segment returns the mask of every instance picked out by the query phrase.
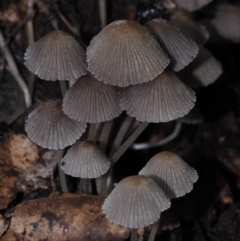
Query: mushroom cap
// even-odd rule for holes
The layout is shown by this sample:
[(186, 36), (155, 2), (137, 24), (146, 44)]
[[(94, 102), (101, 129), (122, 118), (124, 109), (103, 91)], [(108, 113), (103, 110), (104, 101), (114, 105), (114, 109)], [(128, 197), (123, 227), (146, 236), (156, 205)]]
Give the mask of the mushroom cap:
[(209, 39), (210, 35), (205, 26), (197, 22), (192, 20), (188, 14), (184, 11), (178, 10), (178, 11), (174, 13), (171, 17), (171, 21), (175, 26), (179, 28), (184, 35), (192, 39), (195, 43), (199, 44), (203, 44)]
[(164, 194), (154, 181), (149, 178), (142, 176), (136, 175), (138, 176), (131, 176), (124, 179), (117, 185), (105, 200), (102, 207), (103, 211), (108, 219), (115, 223), (128, 227), (133, 228), (140, 228), (148, 226), (152, 224), (157, 221), (160, 217), (160, 213), (170, 207), (170, 201)]
[(67, 115), (72, 119), (83, 122), (96, 123), (108, 121), (114, 118), (119, 116), (122, 112), (119, 104), (120, 100), (120, 94), (113, 86), (104, 84), (104, 83), (99, 81), (92, 75), (87, 74), (78, 79), (71, 88), (67, 91), (63, 100), (63, 112)]
[(223, 4), (225, 5), (220, 5), (218, 9), (215, 17), (211, 22), (218, 34), (224, 38), (232, 40), (233, 42), (240, 43), (240, 27), (239, 29), (240, 23), (240, 6), (228, 4)]
[(198, 46), (192, 40), (187, 37), (178, 29), (168, 21), (160, 18), (156, 19), (152, 19), (145, 24), (146, 28), (156, 37), (161, 46), (168, 55), (170, 59), (170, 63), (169, 67), (175, 71), (179, 71), (189, 64), (197, 56), (198, 52)]
[(170, 199), (180, 197), (190, 192), (193, 188), (193, 183), (197, 182), (198, 176), (196, 170), (187, 164), (181, 157), (174, 153), (166, 151), (159, 153), (152, 157), (143, 169), (138, 174), (152, 178)]
[(90, 141), (77, 141), (68, 151), (67, 153), (61, 161), (61, 167), (65, 174), (70, 175), (74, 177), (89, 178), (97, 178), (101, 176), (107, 172), (110, 166), (110, 162), (102, 151), (98, 147), (96, 144)]
[(64, 32), (60, 31), (54, 31), (49, 33), (33, 44), (28, 47), (24, 56), (25, 64), (29, 71), (35, 74), (42, 79), (55, 81), (56, 80), (67, 80), (76, 79), (83, 75), (87, 73), (86, 55), (84, 50), (72, 36)]
[(206, 5), (213, 1), (214, 0), (174, 0), (175, 2), (179, 7), (184, 9), (188, 11), (195, 11), (200, 9)]
[(144, 84), (132, 86), (127, 90), (123, 94), (121, 101), (121, 105), (122, 109), (126, 111), (129, 116), (134, 117), (139, 121), (146, 122), (152, 122), (157, 123), (162, 122), (166, 122), (182, 117), (188, 113), (193, 107), (196, 99), (195, 94), (191, 89), (184, 84), (172, 73), (168, 71), (164, 71), (164, 72), (152, 81)]
[(222, 73), (222, 67), (219, 61), (217, 61), (214, 57), (207, 49), (202, 46), (199, 46), (199, 53), (195, 59), (184, 69), (179, 72), (178, 76), (184, 83), (193, 88), (204, 87), (202, 86), (207, 86), (215, 82)]
[(40, 146), (45, 148), (57, 150), (58, 149), (62, 149), (68, 146), (73, 144), (76, 140), (80, 138), (83, 133), (86, 129), (86, 124), (75, 121), (67, 117), (62, 111), (62, 101), (57, 99), (52, 99), (39, 104), (37, 108), (29, 114), (28, 118), (25, 125), (25, 129), (29, 138), (34, 142)]
[(94, 37), (87, 49), (88, 70), (99, 80), (107, 84), (116, 85), (122, 87), (131, 85), (144, 83), (154, 79), (157, 76), (162, 73), (169, 63), (169, 59), (152, 35), (142, 26), (135, 21), (124, 20), (120, 20), (112, 23), (105, 27), (98, 35)]

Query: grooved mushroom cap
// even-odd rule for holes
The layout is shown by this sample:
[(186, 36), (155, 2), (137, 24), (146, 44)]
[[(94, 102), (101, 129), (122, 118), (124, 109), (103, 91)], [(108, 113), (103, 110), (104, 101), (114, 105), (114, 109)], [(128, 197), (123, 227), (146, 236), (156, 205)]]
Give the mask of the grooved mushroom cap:
[(219, 7), (215, 17), (211, 22), (211, 23), (214, 27), (219, 35), (227, 39), (229, 39), (233, 41), (233, 42), (240, 43), (240, 27), (239, 29), (240, 23), (240, 6), (238, 5), (224, 4)]
[(28, 118), (25, 125), (25, 129), (29, 138), (34, 142), (40, 146), (45, 148), (57, 150), (58, 149), (62, 149), (68, 146), (73, 144), (83, 133), (86, 129), (86, 124), (75, 121), (67, 117), (62, 111), (62, 100), (53, 99), (39, 104), (37, 108), (29, 114)]
[(180, 31), (173, 25), (168, 21), (158, 18), (159, 19), (154, 19), (147, 22), (145, 26), (156, 38), (164, 50), (168, 55), (170, 59), (170, 63), (169, 67), (175, 71), (179, 71), (189, 64), (195, 58), (198, 53), (198, 46), (192, 40), (188, 38)]
[(185, 11), (180, 11), (180, 10), (176, 12), (171, 16), (171, 22), (182, 31), (185, 35), (186, 36), (192, 39), (195, 43), (199, 44), (203, 44), (209, 39), (210, 35), (205, 26), (197, 22), (193, 21)]
[(112, 23), (105, 27), (98, 35), (94, 37), (87, 49), (88, 70), (99, 80), (107, 84), (116, 85), (122, 87), (144, 83), (154, 79), (157, 76), (162, 73), (169, 63), (169, 59), (152, 35), (146, 30), (146, 28), (134, 21), (124, 20), (120, 20)]
[(219, 61), (217, 61), (214, 57), (208, 50), (201, 46), (199, 46), (199, 53), (192, 63), (189, 64), (185, 69), (181, 70), (178, 74), (178, 76), (184, 83), (193, 88), (199, 88), (197, 87), (207, 86), (215, 82), (222, 73), (222, 67)]
[(120, 99), (120, 95), (116, 89), (113, 86), (107, 85), (97, 80), (94, 76), (90, 75), (85, 75), (78, 79), (71, 88), (67, 91), (63, 100), (63, 109), (64, 113), (74, 120), (84, 122), (94, 123), (98, 123), (108, 121), (114, 118), (119, 116), (122, 112), (119, 104)]
[(117, 185), (105, 200), (102, 207), (103, 211), (108, 219), (115, 223), (131, 228), (140, 228), (148, 226), (152, 224), (157, 221), (160, 217), (160, 213), (170, 207), (170, 201), (164, 194), (154, 181), (149, 178), (142, 176), (131, 176), (124, 179)]
[(55, 81), (56, 80), (67, 80), (76, 79), (81, 76), (87, 73), (86, 55), (84, 50), (72, 36), (64, 32), (60, 31), (54, 31), (49, 33), (33, 44), (27, 48), (24, 58), (25, 60), (25, 64), (29, 71), (35, 74), (42, 79)]
[(188, 165), (181, 157), (174, 153), (166, 151), (159, 153), (152, 157), (143, 169), (138, 174), (152, 178), (170, 199), (179, 197), (183, 196), (188, 193), (193, 189), (193, 183), (197, 182), (198, 176), (196, 170)]
[(110, 162), (105, 155), (98, 147), (96, 144), (90, 141), (77, 141), (69, 150), (62, 160), (61, 163), (61, 167), (64, 172), (65, 173), (74, 177), (89, 178), (97, 178), (106, 173), (110, 166)]
[(129, 116), (134, 117), (139, 121), (146, 122), (152, 122), (157, 123), (162, 122), (166, 122), (182, 117), (188, 113), (194, 106), (195, 100), (195, 93), (178, 79), (174, 74), (168, 71), (164, 71), (164, 72), (152, 81), (147, 83), (130, 87), (123, 95), (121, 101), (121, 105), (122, 109), (126, 111)]
[(179, 7), (189, 11), (195, 11), (200, 9), (206, 5), (213, 1), (214, 0), (174, 0)]

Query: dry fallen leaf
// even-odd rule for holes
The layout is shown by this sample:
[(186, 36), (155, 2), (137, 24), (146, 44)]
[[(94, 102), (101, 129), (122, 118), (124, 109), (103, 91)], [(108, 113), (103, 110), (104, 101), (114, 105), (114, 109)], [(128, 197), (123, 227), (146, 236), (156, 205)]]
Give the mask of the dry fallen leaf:
[(10, 224), (8, 229), (1, 239), (3, 241), (15, 241), (19, 240), (30, 241), (42, 240), (55, 241), (68, 241), (66, 240), (77, 241), (81, 240), (88, 241), (94, 241), (99, 240), (110, 241), (114, 240), (115, 241), (125, 240), (129, 235), (129, 229), (115, 224), (108, 220), (103, 213), (101, 207), (106, 196), (99, 196), (76, 194), (60, 194), (58, 195), (52, 195), (48, 198), (32, 200), (25, 202), (15, 207), (10, 213), (6, 215), (10, 220)]

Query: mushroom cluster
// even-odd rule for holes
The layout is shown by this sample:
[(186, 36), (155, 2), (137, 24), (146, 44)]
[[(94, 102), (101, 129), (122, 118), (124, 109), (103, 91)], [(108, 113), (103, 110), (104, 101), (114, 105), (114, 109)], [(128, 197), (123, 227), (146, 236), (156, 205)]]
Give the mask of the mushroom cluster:
[(134, 229), (142, 228), (155, 223), (160, 219), (162, 212), (170, 207), (170, 199), (181, 197), (190, 192), (193, 188), (193, 184), (197, 181), (198, 177), (197, 173), (194, 168), (190, 167), (181, 157), (174, 153), (165, 151), (157, 154), (151, 158), (145, 167), (141, 170), (137, 176), (131, 176), (124, 179), (120, 182), (117, 185), (106, 199), (103, 205), (103, 211), (108, 219), (118, 224)]
[[(95, 124), (109, 121), (119, 116), (123, 110), (130, 116), (141, 122), (167, 122), (185, 116), (194, 107), (195, 95), (193, 91), (179, 80), (173, 71), (178, 71), (186, 66), (197, 56), (198, 48), (196, 44), (168, 21), (161, 19), (155, 19), (148, 22), (145, 27), (134, 21), (124, 20), (116, 21), (108, 25), (97, 35), (93, 39), (87, 49), (87, 59), (83, 49), (73, 37), (61, 31), (55, 31), (48, 34), (28, 48), (25, 55), (25, 66), (40, 78), (48, 80), (75, 80), (73, 86), (67, 91), (61, 108), (60, 100), (51, 100), (39, 105), (39, 107), (30, 114), (26, 124), (26, 130), (29, 137), (38, 144), (46, 148), (55, 149), (62, 149), (72, 144), (79, 138), (86, 128), (86, 123)], [(38, 128), (45, 131), (38, 132)]]
[[(102, 178), (97, 180), (98, 193), (103, 194), (102, 190), (112, 190), (113, 185), (106, 189), (106, 181), (112, 174), (113, 165), (146, 127), (148, 123), (168, 122), (184, 117), (193, 109), (196, 99), (194, 91), (184, 83), (193, 87), (210, 84), (221, 74), (221, 66), (203, 46), (206, 36), (204, 30), (195, 25), (183, 14), (176, 13), (170, 22), (160, 18), (151, 20), (143, 26), (136, 21), (120, 20), (110, 23), (97, 35), (93, 38), (85, 53), (84, 48), (70, 35), (61, 31), (55, 31), (48, 34), (28, 48), (25, 55), (25, 64), (28, 69), (42, 79), (54, 81), (61, 81), (68, 80), (74, 83), (67, 91), (62, 100), (49, 100), (40, 104), (28, 117), (26, 124), (26, 131), (30, 139), (44, 148), (59, 150), (73, 145), (59, 162), (59, 167), (65, 174), (84, 179)], [(173, 153), (163, 152), (152, 158), (143, 170), (136, 176), (126, 178), (119, 183), (105, 201), (103, 207), (103, 211), (110, 220), (119, 224), (135, 229), (153, 224), (160, 218), (160, 213), (170, 207), (170, 199), (180, 197), (191, 191), (193, 184), (198, 178), (196, 171), (185, 163), (180, 157)], [(125, 110), (127, 115), (142, 123), (132, 134), (127, 141), (122, 144), (131, 123), (127, 117), (118, 134), (110, 147), (110, 155), (105, 151), (113, 119), (118, 117)], [(87, 128), (88, 132), (84, 137), (82, 135)], [(199, 8), (199, 1), (194, 1)], [(207, 62), (202, 61), (207, 58)]]

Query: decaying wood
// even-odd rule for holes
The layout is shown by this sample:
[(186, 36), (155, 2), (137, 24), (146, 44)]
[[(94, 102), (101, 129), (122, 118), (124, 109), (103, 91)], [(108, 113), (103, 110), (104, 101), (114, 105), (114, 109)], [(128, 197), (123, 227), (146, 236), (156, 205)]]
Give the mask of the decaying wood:
[(103, 213), (101, 207), (106, 196), (97, 196), (77, 194), (56, 194), (49, 197), (25, 202), (15, 207), (11, 212), (6, 215), (10, 220), (10, 224), (8, 229), (1, 239), (3, 241), (15, 241), (19, 240), (30, 241), (42, 240), (55, 241), (76, 240), (93, 241), (97, 240), (112, 241), (112, 240), (116, 241), (125, 240), (129, 235), (129, 229), (115, 224), (108, 220)]

